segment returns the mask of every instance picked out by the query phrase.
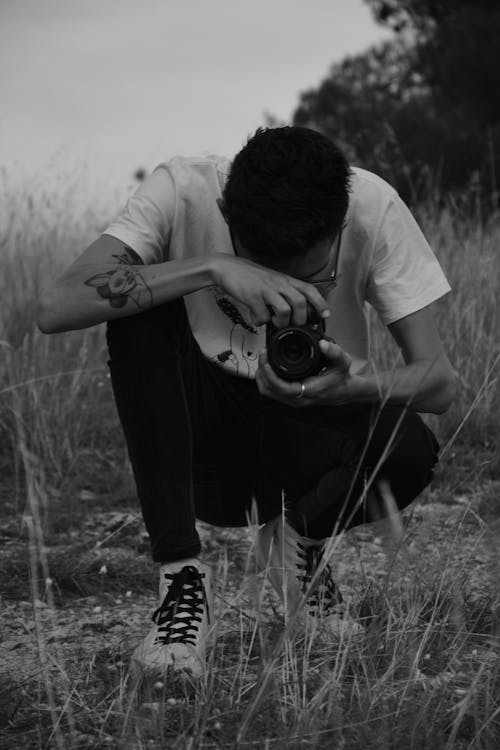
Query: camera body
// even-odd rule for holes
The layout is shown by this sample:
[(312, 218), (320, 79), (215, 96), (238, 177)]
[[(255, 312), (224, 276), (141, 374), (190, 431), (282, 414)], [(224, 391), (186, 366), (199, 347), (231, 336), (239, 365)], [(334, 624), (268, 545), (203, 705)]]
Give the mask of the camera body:
[(309, 303), (307, 309), (307, 322), (303, 325), (290, 325), (280, 328), (275, 327), (271, 322), (266, 325), (266, 345), (268, 362), (279, 377), (288, 381), (301, 381), (307, 377), (319, 374), (328, 363), (320, 349), (319, 342), (325, 335), (325, 321)]

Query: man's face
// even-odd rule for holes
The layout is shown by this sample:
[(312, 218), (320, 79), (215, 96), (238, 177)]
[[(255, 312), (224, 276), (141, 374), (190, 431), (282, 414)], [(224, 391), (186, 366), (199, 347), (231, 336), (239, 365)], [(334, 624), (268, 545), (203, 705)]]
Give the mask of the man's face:
[(336, 234), (311, 246), (305, 255), (279, 260), (273, 259), (269, 260), (260, 258), (247, 251), (239, 241), (237, 237), (233, 237), (234, 250), (237, 255), (259, 264), (308, 282), (314, 283), (315, 280), (328, 278), (332, 274), (335, 264), (336, 244)]

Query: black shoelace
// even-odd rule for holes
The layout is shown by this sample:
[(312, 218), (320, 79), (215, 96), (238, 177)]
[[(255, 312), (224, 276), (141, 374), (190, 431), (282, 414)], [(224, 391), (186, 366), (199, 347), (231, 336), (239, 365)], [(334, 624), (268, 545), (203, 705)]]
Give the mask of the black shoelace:
[[(328, 562), (324, 567), (317, 581), (313, 591), (307, 601), (309, 608), (309, 613), (313, 615), (333, 613), (343, 601), (341, 594), (333, 579), (331, 566)], [(297, 576), (301, 585), (302, 592), (306, 591), (323, 558), (323, 546), (304, 546), (297, 540), (298, 554), (302, 561), (298, 565), (300, 572)]]
[(193, 566), (184, 566), (181, 570), (172, 574), (166, 573), (164, 578), (172, 580), (167, 592), (159, 607), (153, 614), (152, 619), (158, 626), (157, 642), (163, 645), (175, 643), (182, 643), (194, 645), (197, 631), (203, 615), (203, 606), (207, 607), (207, 618), (209, 619), (208, 603), (203, 582), (205, 575)]

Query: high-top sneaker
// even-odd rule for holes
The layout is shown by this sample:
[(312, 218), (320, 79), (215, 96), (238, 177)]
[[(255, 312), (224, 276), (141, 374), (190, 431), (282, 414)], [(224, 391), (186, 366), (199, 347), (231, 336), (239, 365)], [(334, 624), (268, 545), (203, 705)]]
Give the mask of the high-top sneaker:
[(213, 597), (211, 568), (196, 558), (160, 565), (160, 604), (152, 616), (154, 625), (148, 634), (135, 650), (132, 656), (132, 666), (136, 674), (164, 676), (169, 667), (174, 671), (189, 670), (195, 678), (204, 673), (206, 644), (209, 629), (213, 622)]
[(255, 546), (257, 563), (260, 571), (266, 571), (270, 581), (280, 598), (289, 617), (293, 617), (298, 626), (308, 625), (313, 627), (320, 625), (327, 628), (330, 633), (338, 637), (363, 633), (363, 628), (350, 617), (339, 590), (333, 578), (330, 564), (324, 560), (324, 555), (327, 539), (319, 541), (303, 537), (280, 516), (267, 523), (259, 529)]

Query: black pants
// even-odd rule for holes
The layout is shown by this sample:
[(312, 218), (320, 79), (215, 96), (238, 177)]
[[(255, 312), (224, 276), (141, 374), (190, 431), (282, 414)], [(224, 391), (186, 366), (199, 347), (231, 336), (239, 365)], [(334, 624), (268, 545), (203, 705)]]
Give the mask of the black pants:
[(151, 538), (153, 561), (166, 562), (199, 554), (200, 544), (194, 518), (219, 526), (245, 526), (254, 499), (260, 524), (280, 515), (284, 497), (290, 521), (305, 535), (320, 539), (351, 526), (372, 520), (385, 512), (376, 491), (369, 492), (370, 504), (359, 500), (381, 457), (385, 458), (375, 475), (388, 480), (398, 508), (406, 507), (430, 482), (438, 448), (434, 435), (416, 414), (396, 407), (377, 408), (356, 404), (345, 407), (292, 407), (260, 395), (254, 381), (231, 375), (204, 357), (191, 332), (183, 300), (177, 300), (136, 315), (108, 322), (107, 335), (110, 373), (119, 416), (124, 431), (146, 528)]

